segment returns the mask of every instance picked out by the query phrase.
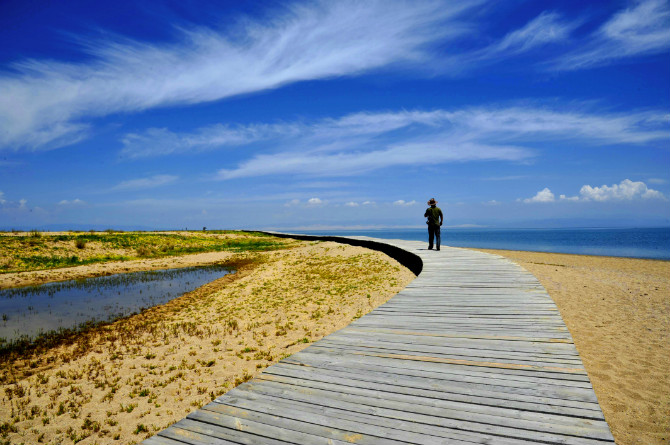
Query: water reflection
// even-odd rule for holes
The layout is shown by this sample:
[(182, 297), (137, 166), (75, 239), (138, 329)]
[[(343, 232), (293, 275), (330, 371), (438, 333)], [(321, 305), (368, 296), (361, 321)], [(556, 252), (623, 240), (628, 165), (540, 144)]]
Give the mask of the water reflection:
[(73, 328), (83, 323), (93, 321), (107, 321), (138, 312), (142, 309), (162, 304), (232, 272), (228, 267), (216, 266), (193, 267), (128, 273), (106, 276), (0, 290), (0, 338), (9, 341), (25, 336), (33, 337), (41, 333), (66, 328)]

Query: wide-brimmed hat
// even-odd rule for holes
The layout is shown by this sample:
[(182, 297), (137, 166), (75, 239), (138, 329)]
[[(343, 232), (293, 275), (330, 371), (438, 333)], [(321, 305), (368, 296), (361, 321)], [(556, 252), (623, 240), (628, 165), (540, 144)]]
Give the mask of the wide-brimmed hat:
[(437, 201), (433, 198), (432, 198), (426, 203), (429, 205), (433, 205), (437, 204)]

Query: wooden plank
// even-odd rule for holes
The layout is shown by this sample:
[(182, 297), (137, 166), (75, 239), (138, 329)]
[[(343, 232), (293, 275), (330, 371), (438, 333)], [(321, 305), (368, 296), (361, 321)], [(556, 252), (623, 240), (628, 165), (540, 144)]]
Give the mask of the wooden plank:
[(516, 382), (512, 385), (502, 385), (496, 381), (480, 379), (476, 382), (471, 380), (466, 383), (449, 380), (442, 380), (394, 375), (386, 373), (366, 371), (362, 372), (356, 369), (348, 368), (334, 370), (332, 369), (300, 367), (286, 364), (273, 367), (265, 374), (329, 382), (340, 381), (342, 385), (346, 386), (350, 385), (397, 392), (397, 387), (417, 395), (423, 390), (431, 397), (436, 395), (433, 393), (453, 392), (465, 388), (471, 391), (478, 388), (486, 391), (499, 393), (499, 397), (503, 398), (505, 393), (516, 396), (523, 394), (544, 397), (583, 401), (597, 404), (588, 388), (577, 388), (569, 386), (552, 386), (546, 385), (540, 389), (537, 383), (522, 384), (525, 382)]
[(378, 333), (368, 333), (340, 331), (329, 336), (327, 340), (318, 344), (327, 344), (331, 342), (335, 344), (350, 344), (383, 345), (390, 348), (400, 348), (404, 346), (411, 346), (413, 350), (420, 350), (424, 351), (465, 350), (490, 351), (500, 353), (500, 356), (527, 356), (531, 355), (539, 357), (548, 356), (580, 361), (579, 356), (575, 348), (564, 344), (539, 344), (528, 342), (511, 342), (491, 340), (484, 341), (472, 339), (434, 339), (423, 336), (418, 336)]
[[(380, 430), (387, 433), (394, 434), (394, 438), (412, 443), (430, 445), (442, 442), (440, 438), (450, 439), (444, 443), (452, 444), (455, 439), (462, 443), (483, 443), (499, 445), (510, 444), (518, 444), (518, 441), (481, 433), (475, 433), (444, 428), (430, 424), (404, 420), (400, 416), (392, 417), (385, 416), (383, 412), (376, 408), (362, 405), (355, 405), (335, 400), (329, 400), (291, 393), (291, 398), (284, 398), (280, 395), (271, 395), (265, 392), (249, 391), (241, 391), (233, 398), (225, 401), (225, 406), (248, 407), (265, 412), (272, 410), (279, 412), (285, 416), (296, 418), (314, 413), (319, 414), (318, 420), (310, 416), (310, 420), (320, 421), (323, 425), (337, 425), (377, 432)], [(415, 432), (421, 430), (421, 435)], [(378, 427), (373, 429), (369, 427)]]
[[(556, 397), (556, 393), (536, 394), (521, 390), (514, 391), (506, 387), (479, 385), (460, 385), (446, 386), (440, 390), (402, 387), (362, 381), (346, 382), (331, 376), (318, 379), (302, 379), (292, 376), (273, 374), (263, 374), (257, 378), (264, 382), (276, 382), (316, 389), (335, 391), (342, 393), (364, 396), (375, 396), (374, 391), (383, 391), (389, 397), (397, 395), (400, 399), (411, 400), (416, 403), (423, 403), (419, 398), (424, 397), (430, 399), (431, 403), (441, 400), (451, 400), (454, 393), (477, 396), (488, 396), (492, 399), (496, 398), (502, 407), (506, 401), (527, 401), (552, 405), (582, 408), (595, 408), (598, 403), (588, 400), (582, 400), (578, 398)], [(333, 388), (334, 384), (338, 384), (338, 388)]]
[[(192, 434), (199, 434), (206, 437), (195, 443), (220, 443), (214, 441), (219, 439), (239, 444), (266, 444), (271, 445), (304, 444), (322, 445), (339, 444), (344, 445), (352, 442), (328, 438), (301, 432), (247, 419), (242, 416), (234, 416), (222, 415), (208, 410), (203, 408), (192, 413), (186, 418), (175, 425)], [(246, 412), (246, 416), (253, 413)], [(266, 416), (269, 420), (272, 416)]]
[[(570, 427), (518, 420), (449, 410), (436, 403), (432, 405), (416, 402), (421, 398), (413, 397), (394, 398), (385, 393), (368, 392), (364, 395), (357, 395), (322, 389), (312, 389), (307, 393), (304, 385), (299, 385), (295, 388), (270, 381), (259, 381), (246, 386), (251, 390), (261, 392), (275, 390), (287, 395), (294, 394), (296, 390), (304, 395), (310, 393), (316, 399), (327, 405), (333, 401), (348, 402), (352, 411), (357, 406), (371, 406), (377, 408), (377, 414), (393, 418), (399, 418), (420, 423), (425, 423), (449, 429), (539, 442), (558, 443), (598, 443), (601, 436), (606, 438), (609, 430), (596, 431), (589, 427), (583, 428), (578, 421)], [(227, 403), (231, 398), (225, 398), (222, 403)], [(420, 399), (425, 402), (431, 399)], [(569, 434), (560, 434), (565, 431)]]
[(284, 399), (268, 397), (257, 397), (247, 398), (243, 392), (236, 397), (225, 402), (210, 405), (205, 408), (219, 414), (232, 415), (243, 413), (248, 416), (256, 416), (260, 418), (272, 418), (276, 426), (287, 427), (300, 432), (317, 435), (322, 437), (341, 439), (349, 443), (368, 444), (386, 443), (391, 444), (421, 443), (428, 444), (449, 443), (440, 437), (426, 434), (419, 434), (409, 430), (403, 430), (388, 424), (383, 428), (373, 424), (360, 421), (364, 418), (359, 416), (354, 422), (344, 416), (335, 416), (335, 411), (326, 407), (308, 404), (292, 402), (288, 402)]
[(376, 347), (372, 346), (342, 345), (336, 345), (321, 343), (312, 345), (313, 348), (328, 350), (334, 353), (343, 353), (347, 352), (361, 356), (374, 356), (410, 360), (431, 361), (445, 363), (457, 363), (466, 364), (471, 366), (500, 367), (523, 369), (548, 370), (559, 372), (574, 373), (585, 373), (583, 366), (580, 362), (569, 361), (556, 359), (550, 360), (521, 360), (521, 359), (474, 353), (469, 354), (462, 351), (444, 352), (446, 353), (413, 351), (408, 348), (403, 350)]
[(146, 445), (181, 445), (185, 443), (185, 442), (173, 440), (159, 435), (155, 435), (141, 442)]
[[(205, 434), (198, 432), (202, 429), (199, 424), (191, 428), (191, 422), (187, 420), (183, 420), (160, 432), (155, 437), (162, 437), (173, 442), (172, 443), (196, 445), (210, 444), (215, 445), (237, 445), (242, 444), (251, 445), (255, 443), (259, 443), (255, 437), (248, 435), (245, 438), (243, 433), (236, 435), (232, 432), (231, 437), (237, 437), (237, 441), (232, 441), (221, 437), (217, 437), (215, 431), (210, 434)], [(269, 445), (287, 445), (287, 442), (271, 442), (270, 440)], [(186, 426), (186, 428), (181, 427)]]
[(446, 366), (439, 363), (419, 363), (411, 361), (386, 359), (368, 356), (363, 360), (351, 355), (342, 355), (336, 356), (321, 353), (313, 349), (308, 348), (283, 360), (278, 366), (283, 363), (307, 367), (317, 367), (341, 369), (348, 368), (370, 370), (382, 370), (389, 373), (413, 376), (439, 380), (454, 381), (474, 379), (480, 379), (486, 381), (493, 379), (499, 382), (507, 382), (511, 385), (522, 383), (535, 387), (539, 385), (554, 385), (574, 387), (592, 388), (587, 376), (581, 375), (558, 373), (544, 373), (530, 372), (521, 370), (472, 368), (467, 366), (451, 365)]

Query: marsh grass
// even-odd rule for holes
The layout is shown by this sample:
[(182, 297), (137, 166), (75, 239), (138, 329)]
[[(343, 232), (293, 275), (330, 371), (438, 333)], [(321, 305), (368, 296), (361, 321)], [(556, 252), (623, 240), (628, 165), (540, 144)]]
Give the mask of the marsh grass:
[(102, 233), (86, 233), (44, 234), (34, 231), (21, 236), (5, 234), (0, 234), (0, 273), (31, 271), (75, 266), (116, 261), (124, 261), (141, 258), (159, 258), (206, 252), (258, 252), (284, 249), (296, 243), (291, 240), (282, 239), (256, 232), (214, 231), (200, 232), (158, 233), (133, 232), (119, 233), (114, 231)]

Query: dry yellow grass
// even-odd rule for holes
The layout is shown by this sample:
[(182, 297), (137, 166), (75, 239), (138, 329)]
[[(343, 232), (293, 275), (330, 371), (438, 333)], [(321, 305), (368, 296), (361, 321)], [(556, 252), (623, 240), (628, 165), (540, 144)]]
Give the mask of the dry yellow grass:
[(282, 358), (300, 350), (327, 334), (343, 327), (394, 295), (415, 277), (412, 273), (385, 255), (362, 248), (329, 243), (302, 243), (292, 249), (249, 255), (250, 264), (234, 275), (229, 275), (203, 289), (85, 335), (73, 344), (48, 351), (40, 356), (3, 364), (0, 416), (2, 440), (11, 443), (136, 443), (164, 428)]

